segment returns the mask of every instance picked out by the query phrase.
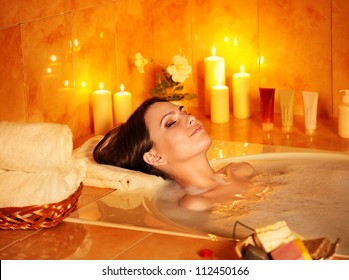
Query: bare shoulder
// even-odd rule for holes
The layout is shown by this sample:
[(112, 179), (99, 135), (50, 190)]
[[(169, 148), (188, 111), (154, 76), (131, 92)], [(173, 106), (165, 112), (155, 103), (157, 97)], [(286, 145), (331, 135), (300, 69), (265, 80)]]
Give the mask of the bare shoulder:
[(207, 211), (212, 209), (213, 203), (211, 199), (207, 197), (198, 195), (186, 195), (181, 199), (180, 204), (180, 206), (186, 209), (196, 211)]
[(231, 175), (237, 178), (244, 179), (249, 179), (254, 175), (256, 171), (254, 167), (250, 164), (246, 162), (232, 162), (228, 164), (228, 165), (217, 171), (217, 173), (222, 174)]

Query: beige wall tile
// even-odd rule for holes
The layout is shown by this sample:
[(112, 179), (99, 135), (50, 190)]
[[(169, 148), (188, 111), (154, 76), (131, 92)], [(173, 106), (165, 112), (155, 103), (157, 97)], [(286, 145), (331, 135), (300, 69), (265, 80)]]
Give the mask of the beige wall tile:
[(349, 38), (348, 34), (349, 28), (349, 22), (347, 18), (349, 10), (349, 1), (333, 1), (332, 8), (332, 51), (333, 73), (333, 115), (338, 118), (338, 106), (342, 101), (342, 93), (339, 93), (339, 90), (345, 89), (349, 89)]
[(22, 42), (24, 73), (28, 103), (28, 120), (31, 122), (44, 122), (65, 123), (70, 127), (76, 136), (77, 131), (75, 102), (73, 84), (74, 86), (72, 67), (71, 37), (70, 30), (70, 20), (68, 15), (62, 15), (56, 17), (35, 21), (21, 25)]
[(7, 29), (0, 30), (0, 62), (1, 60), (0, 69), (0, 120), (15, 121), (26, 121), (27, 117), (26, 97), (24, 93), (24, 89), (22, 65), (22, 56), (20, 32), (19, 26), (15, 26)]
[(0, 28), (1, 28), (19, 23), (18, 6), (18, 1), (10, 0), (0, 0), (0, 8), (1, 6), (0, 13)]
[[(316, 91), (319, 92), (319, 103), (318, 114), (324, 116), (332, 116), (332, 110), (331, 103), (327, 101), (331, 99), (331, 27), (330, 0), (315, 3), (311, 0), (303, 1), (276, 1), (266, 0), (261, 2), (260, 9), (260, 22), (259, 26), (260, 34), (260, 53), (264, 58), (264, 62), (261, 66), (261, 87), (288, 88), (295, 89), (295, 104), (294, 113), (301, 116), (303, 112), (302, 90)], [(276, 110), (280, 109), (276, 103)]]
[(23, 22), (42, 18), (60, 14), (66, 12), (70, 10), (70, 0), (57, 0), (53, 1), (39, 0), (17, 0), (19, 4), (19, 9), (20, 21)]
[(92, 118), (93, 109), (91, 103), (91, 93), (100, 88), (100, 83), (103, 83), (103, 88), (112, 91), (116, 91), (116, 80), (117, 76), (116, 67), (116, 60), (114, 12), (112, 6), (108, 5), (99, 7), (77, 11), (72, 14), (72, 37), (78, 41), (79, 46), (73, 54), (74, 60), (74, 76), (77, 93), (77, 108), (78, 114), (79, 136), (83, 136), (89, 133), (93, 132), (93, 116)]

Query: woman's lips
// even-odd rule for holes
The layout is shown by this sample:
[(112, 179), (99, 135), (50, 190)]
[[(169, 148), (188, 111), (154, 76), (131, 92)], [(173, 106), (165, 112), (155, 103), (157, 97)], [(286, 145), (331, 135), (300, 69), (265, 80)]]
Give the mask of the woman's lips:
[(197, 127), (196, 125), (191, 135), (192, 136), (201, 131), (202, 130), (204, 129), (202, 127), (197, 125)]

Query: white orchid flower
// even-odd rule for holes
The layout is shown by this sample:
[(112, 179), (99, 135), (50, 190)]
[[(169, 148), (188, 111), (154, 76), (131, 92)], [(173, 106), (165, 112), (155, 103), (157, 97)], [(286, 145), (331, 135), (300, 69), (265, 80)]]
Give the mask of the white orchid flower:
[(191, 73), (192, 69), (187, 60), (184, 56), (179, 55), (175, 55), (172, 60), (173, 64), (167, 67), (166, 69), (171, 76), (172, 76), (172, 81), (181, 83), (185, 81)]
[(137, 70), (141, 73), (144, 73), (144, 66), (149, 63), (149, 59), (143, 57), (143, 56), (139, 51), (137, 54), (136, 52), (135, 59), (135, 66), (139, 69)]

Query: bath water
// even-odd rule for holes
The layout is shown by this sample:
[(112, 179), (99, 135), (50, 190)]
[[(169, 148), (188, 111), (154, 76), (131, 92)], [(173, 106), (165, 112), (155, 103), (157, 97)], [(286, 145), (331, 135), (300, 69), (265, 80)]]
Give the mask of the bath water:
[[(189, 211), (178, 206), (178, 202), (184, 194), (183, 190), (175, 184), (168, 184), (159, 189), (154, 199), (156, 207), (162, 218), (173, 224), (223, 237), (232, 238), (234, 225), (238, 221), (252, 228), (257, 228), (284, 220), (292, 231), (307, 239), (322, 237), (327, 237), (333, 242), (340, 236), (341, 242), (337, 250), (338, 255), (349, 255), (349, 157), (336, 159), (321, 158), (321, 156), (313, 159), (301, 157), (282, 158), (252, 159), (246, 161), (254, 166), (257, 172), (251, 181), (255, 186), (263, 187), (264, 191), (258, 200), (242, 200), (222, 205), (217, 204), (211, 211), (205, 212)], [(249, 229), (240, 226), (236, 228), (236, 237), (241, 239), (252, 233)]]

